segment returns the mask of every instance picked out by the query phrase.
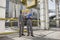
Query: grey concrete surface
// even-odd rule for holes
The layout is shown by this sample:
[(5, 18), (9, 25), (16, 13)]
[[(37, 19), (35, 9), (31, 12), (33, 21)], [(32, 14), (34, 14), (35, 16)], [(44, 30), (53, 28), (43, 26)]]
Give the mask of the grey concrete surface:
[(58, 31), (54, 30), (56, 31), (52, 30), (34, 30), (34, 36), (36, 37), (27, 36), (27, 33), (23, 33), (25, 34), (25, 36), (19, 37), (18, 33), (16, 33), (8, 35), (5, 36), (0, 38), (0, 40), (60, 40), (60, 31), (56, 30)]

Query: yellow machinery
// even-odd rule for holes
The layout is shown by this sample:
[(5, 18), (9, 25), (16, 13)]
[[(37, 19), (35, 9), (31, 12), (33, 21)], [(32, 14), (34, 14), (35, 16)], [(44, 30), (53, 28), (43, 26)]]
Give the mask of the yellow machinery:
[(22, 0), (21, 2), (27, 7), (25, 8), (30, 8), (38, 6), (37, 5), (37, 0)]

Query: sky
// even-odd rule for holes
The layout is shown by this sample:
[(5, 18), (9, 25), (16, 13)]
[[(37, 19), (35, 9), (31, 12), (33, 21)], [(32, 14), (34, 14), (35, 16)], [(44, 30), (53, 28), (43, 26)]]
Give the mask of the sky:
[[(51, 1), (51, 0), (48, 1), (49, 3), (48, 2), (49, 10), (55, 11), (55, 0)], [(55, 13), (49, 13), (49, 16), (57, 15)]]
[(53, 10), (52, 9), (54, 10), (55, 8), (55, 0), (52, 0), (54, 1), (49, 0), (48, 6), (49, 4), (49, 9)]

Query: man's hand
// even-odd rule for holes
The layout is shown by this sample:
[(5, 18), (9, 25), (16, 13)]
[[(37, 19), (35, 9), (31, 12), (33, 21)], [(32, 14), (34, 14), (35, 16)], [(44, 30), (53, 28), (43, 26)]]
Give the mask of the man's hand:
[(29, 17), (32, 18), (32, 16)]

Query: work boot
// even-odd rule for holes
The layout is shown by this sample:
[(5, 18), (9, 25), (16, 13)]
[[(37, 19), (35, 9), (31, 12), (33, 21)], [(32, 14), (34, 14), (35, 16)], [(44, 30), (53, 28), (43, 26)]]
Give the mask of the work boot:
[(34, 35), (30, 35), (33, 37), (34, 37)]
[(28, 34), (27, 36), (29, 36)]
[(23, 33), (22, 36), (25, 36)]

